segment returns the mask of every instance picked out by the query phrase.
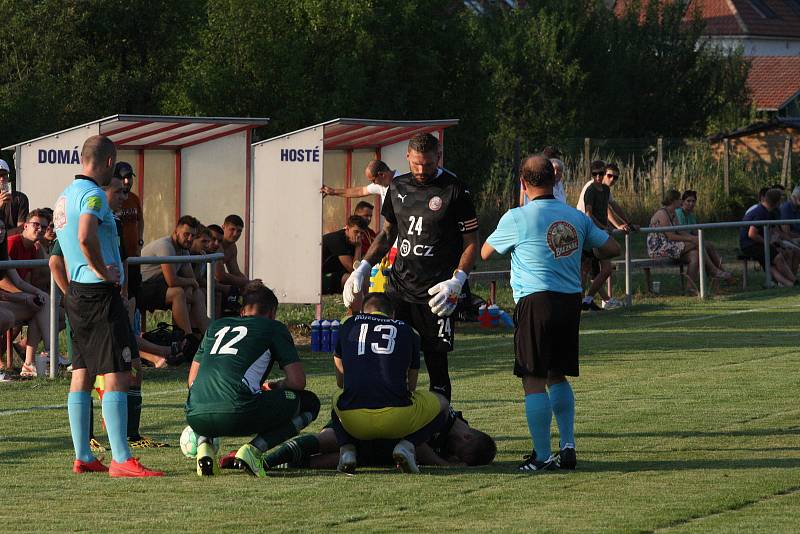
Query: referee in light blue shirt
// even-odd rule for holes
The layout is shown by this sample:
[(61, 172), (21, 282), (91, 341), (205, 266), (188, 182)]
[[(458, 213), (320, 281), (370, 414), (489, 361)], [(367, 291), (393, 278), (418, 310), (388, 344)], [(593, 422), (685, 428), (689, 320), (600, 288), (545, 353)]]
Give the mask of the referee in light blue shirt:
[[(65, 298), (65, 308), (72, 329), (73, 353), (73, 369), (68, 404), (69, 421), (76, 458), (73, 464), (73, 473), (106, 472), (113, 477), (132, 477), (161, 476), (163, 472), (148, 470), (132, 457), (127, 441), (127, 393), (129, 386), (132, 350), (129, 318), (120, 296), (123, 271), (115, 222), (102, 187), (108, 185), (112, 177), (117, 150), (109, 138), (97, 135), (87, 139), (81, 150), (82, 171), (58, 198), (54, 212), (54, 225), (63, 253), (70, 282)], [(91, 389), (97, 374), (104, 374), (106, 391), (102, 401), (102, 409), (113, 458), (109, 469), (93, 456), (89, 444), (89, 426), (91, 418)]]
[[(581, 291), (580, 268), (583, 248), (594, 248), (597, 258), (608, 259), (621, 253), (618, 243), (601, 230), (583, 213), (555, 199), (553, 194), (554, 172), (552, 163), (544, 156), (530, 156), (523, 161), (521, 173), (527, 196), (531, 201), (525, 206), (508, 210), (482, 247), (481, 256), (485, 261), (496, 251), (502, 254), (511, 251), (511, 284), (516, 305), (514, 315), (515, 375), (521, 377), (525, 396), (525, 411), (535, 451), (518, 467), (522, 471), (533, 472), (557, 468), (574, 469), (576, 464), (574, 432), (574, 395), (565, 375), (578, 376), (578, 353)], [(560, 454), (551, 455), (550, 428), (553, 414), (556, 419), (560, 436)]]

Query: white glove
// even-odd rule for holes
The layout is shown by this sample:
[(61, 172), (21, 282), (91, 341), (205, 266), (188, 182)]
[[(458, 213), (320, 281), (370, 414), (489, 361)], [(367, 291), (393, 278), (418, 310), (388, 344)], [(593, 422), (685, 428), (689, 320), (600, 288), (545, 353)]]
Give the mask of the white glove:
[(452, 314), (457, 305), (461, 289), (468, 276), (464, 271), (456, 270), (451, 279), (437, 284), (428, 290), (428, 294), (433, 297), (427, 302), (433, 313), (441, 317), (446, 317)]
[(369, 276), (372, 267), (366, 260), (362, 260), (358, 266), (350, 275), (346, 281), (343, 290), (342, 296), (344, 305), (349, 308), (359, 294), (360, 294), (365, 276)]

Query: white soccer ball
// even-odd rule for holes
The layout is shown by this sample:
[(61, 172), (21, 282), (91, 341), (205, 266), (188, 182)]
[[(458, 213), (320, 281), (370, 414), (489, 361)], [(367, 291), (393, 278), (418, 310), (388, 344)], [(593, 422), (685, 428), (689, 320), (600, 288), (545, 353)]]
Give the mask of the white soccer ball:
[[(182, 453), (188, 458), (194, 459), (196, 457), (197, 449), (197, 435), (190, 426), (186, 426), (182, 432), (179, 442)], [(219, 438), (213, 438), (211, 443), (216, 452), (219, 448), (220, 442)]]

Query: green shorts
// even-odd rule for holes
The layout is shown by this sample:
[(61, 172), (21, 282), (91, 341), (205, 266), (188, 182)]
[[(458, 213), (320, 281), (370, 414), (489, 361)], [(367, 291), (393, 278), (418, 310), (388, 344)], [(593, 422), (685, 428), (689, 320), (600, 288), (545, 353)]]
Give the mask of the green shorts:
[(194, 411), (191, 405), (187, 407), (187, 422), (197, 434), (208, 437), (237, 436), (245, 436), (266, 433), (289, 421), (297, 414), (300, 402), (296, 392), (289, 390), (274, 390), (263, 392), (254, 404), (240, 411), (226, 412)]

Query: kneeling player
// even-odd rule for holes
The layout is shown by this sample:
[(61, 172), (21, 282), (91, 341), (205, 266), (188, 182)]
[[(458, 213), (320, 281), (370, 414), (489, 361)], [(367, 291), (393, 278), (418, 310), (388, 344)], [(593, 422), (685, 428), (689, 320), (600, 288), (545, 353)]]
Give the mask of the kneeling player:
[[(187, 423), (198, 433), (197, 469), (200, 476), (213, 474), (214, 454), (210, 437), (257, 435), (251, 442), (242, 446), (236, 453), (236, 466), (260, 478), (266, 475), (261, 459), (264, 452), (290, 438), (313, 421), (318, 415), (320, 404), (316, 394), (305, 390), (306, 377), (291, 336), (284, 324), (274, 320), (278, 303), (274, 293), (259, 281), (253, 281), (243, 291), (241, 317), (219, 319), (208, 327), (201, 349), (195, 357), (189, 373), (189, 395), (186, 405)], [(276, 360), (285, 373), (285, 378), (269, 383), (270, 390), (262, 391), (261, 387)]]
[(416, 332), (402, 321), (392, 319), (393, 311), (390, 299), (382, 293), (372, 293), (365, 298), (363, 312), (351, 318), (342, 325), (334, 357), (338, 385), (344, 389), (334, 403), (333, 424), (340, 447), (339, 471), (353, 473), (358, 459), (354, 440), (400, 439), (391, 453), (398, 467), (405, 472), (418, 473), (414, 446), (424, 443), (444, 424), (449, 404), (444, 397), (430, 392), (415, 392), (420, 360), (419, 354), (420, 340)]
[[(489, 465), (496, 455), (496, 445), (491, 436), (479, 430), (470, 427), (459, 412), (455, 411), (450, 407), (444, 427), (426, 442), (416, 447), (417, 464), (451, 467)], [(339, 454), (336, 437), (332, 428), (328, 426), (319, 433), (298, 436), (287, 442), (265, 456), (264, 462), (267, 469), (282, 466), (300, 468), (307, 467), (318, 469), (333, 469), (337, 467)], [(369, 466), (376, 467), (394, 465), (392, 454), (398, 440), (374, 440), (372, 441), (356, 441), (357, 460), (360, 467)], [(232, 451), (227, 457), (220, 460), (220, 466), (232, 464), (236, 451)]]

